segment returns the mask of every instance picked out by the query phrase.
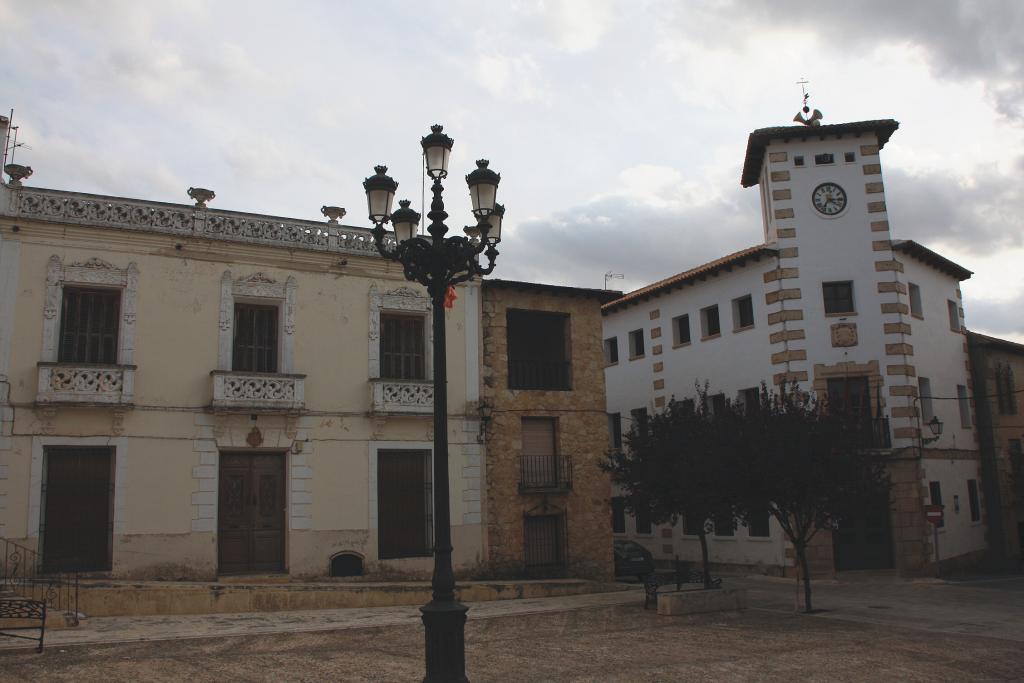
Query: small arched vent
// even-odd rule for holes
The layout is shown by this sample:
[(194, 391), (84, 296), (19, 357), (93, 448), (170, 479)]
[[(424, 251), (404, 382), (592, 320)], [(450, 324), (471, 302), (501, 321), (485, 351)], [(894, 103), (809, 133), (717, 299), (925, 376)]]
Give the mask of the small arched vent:
[(343, 552), (332, 557), (330, 563), (330, 576), (334, 577), (363, 576), (363, 559), (358, 554)]

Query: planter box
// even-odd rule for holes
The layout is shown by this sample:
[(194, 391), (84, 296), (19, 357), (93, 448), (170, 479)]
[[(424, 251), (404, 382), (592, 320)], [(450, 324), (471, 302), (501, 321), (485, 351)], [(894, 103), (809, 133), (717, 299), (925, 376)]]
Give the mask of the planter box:
[(747, 608), (747, 591), (743, 589), (719, 589), (701, 590), (672, 591), (658, 594), (657, 599), (657, 611), (659, 615), (671, 616), (740, 610)]

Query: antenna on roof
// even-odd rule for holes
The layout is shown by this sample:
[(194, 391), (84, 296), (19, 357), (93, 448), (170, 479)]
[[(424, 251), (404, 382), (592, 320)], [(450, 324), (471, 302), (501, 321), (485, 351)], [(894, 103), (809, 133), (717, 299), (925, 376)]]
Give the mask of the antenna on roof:
[[(794, 116), (793, 121), (801, 123), (806, 126), (813, 127), (820, 126), (820, 122), (823, 116), (819, 109), (814, 109), (812, 114), (808, 101), (810, 94), (805, 88), (810, 83), (805, 78), (801, 77), (801, 79), (795, 83), (801, 86), (803, 97), (802, 109)], [(810, 114), (810, 116), (805, 115)]]
[(624, 279), (624, 274), (620, 273), (615, 273), (612, 271), (607, 271), (604, 276), (604, 290), (608, 290), (608, 283), (609, 279)]

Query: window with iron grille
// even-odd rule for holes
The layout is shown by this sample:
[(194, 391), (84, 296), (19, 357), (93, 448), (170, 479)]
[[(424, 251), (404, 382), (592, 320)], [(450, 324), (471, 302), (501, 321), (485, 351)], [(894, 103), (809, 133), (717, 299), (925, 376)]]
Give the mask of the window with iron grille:
[(565, 489), (569, 487), (571, 482), (568, 461), (557, 454), (557, 418), (539, 417), (522, 417), (521, 422), (521, 471), (520, 486), (521, 490)]
[(64, 287), (63, 294), (58, 362), (117, 364), (117, 354), (121, 290)]
[(566, 558), (564, 543), (564, 515), (547, 515), (525, 516), (524, 521), (524, 556), (526, 568), (530, 570), (548, 570), (564, 567)]
[(425, 349), (424, 320), (423, 316), (390, 314), (380, 315), (380, 371), (382, 379), (409, 380), (425, 380)]
[(571, 356), (569, 340), (570, 318), (569, 314), (545, 311), (509, 310), (506, 317), (508, 353), (508, 383), (510, 389), (525, 390), (571, 390)]
[(733, 517), (727, 514), (719, 514), (714, 517), (714, 532), (715, 536), (724, 537), (731, 537), (735, 535), (734, 526), (735, 522)]
[(271, 306), (236, 303), (234, 312), (232, 371), (274, 373), (278, 371), (278, 320), (280, 312), (278, 306)]
[(843, 282), (826, 282), (822, 284), (823, 289), (824, 309), (826, 314), (852, 313), (855, 311), (853, 297), (853, 285), (851, 281), (845, 281)]

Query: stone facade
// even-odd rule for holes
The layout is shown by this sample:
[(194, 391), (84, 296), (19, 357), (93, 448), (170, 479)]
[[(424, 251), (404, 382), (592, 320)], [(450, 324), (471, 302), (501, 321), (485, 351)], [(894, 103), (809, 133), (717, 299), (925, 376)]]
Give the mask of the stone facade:
[[(525, 518), (536, 515), (564, 515), (564, 575), (594, 579), (610, 579), (613, 573), (612, 538), (609, 522), (610, 478), (599, 468), (608, 450), (608, 425), (606, 416), (600, 305), (616, 293), (491, 280), (483, 282), (482, 315), (483, 358), (481, 400), (492, 412), (485, 429), (486, 451), (485, 547), (492, 571), (501, 574), (531, 573), (525, 563)], [(568, 390), (510, 390), (508, 316), (509, 310), (540, 311), (566, 315), (571, 382)], [(557, 491), (521, 491), (522, 418), (554, 418), (558, 458), (567, 458), (571, 472), (571, 485)]]

